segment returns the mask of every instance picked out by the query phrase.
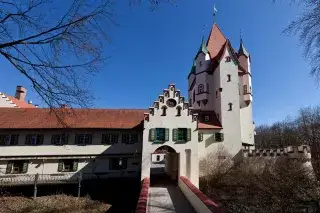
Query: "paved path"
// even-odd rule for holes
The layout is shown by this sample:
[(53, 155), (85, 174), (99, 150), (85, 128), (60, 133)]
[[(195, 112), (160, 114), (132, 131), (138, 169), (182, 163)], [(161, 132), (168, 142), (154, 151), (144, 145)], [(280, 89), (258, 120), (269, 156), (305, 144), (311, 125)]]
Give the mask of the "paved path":
[(152, 186), (149, 188), (148, 211), (150, 213), (195, 213), (194, 209), (179, 188), (175, 185), (154, 185), (156, 186)]

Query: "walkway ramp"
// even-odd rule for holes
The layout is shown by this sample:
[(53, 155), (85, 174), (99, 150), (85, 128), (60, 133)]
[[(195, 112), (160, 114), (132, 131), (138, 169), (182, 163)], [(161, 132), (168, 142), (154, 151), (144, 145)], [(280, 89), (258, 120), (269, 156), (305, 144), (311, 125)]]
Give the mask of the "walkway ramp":
[(195, 211), (188, 200), (186, 198), (177, 185), (172, 184), (170, 185), (166, 184), (168, 185), (156, 185), (149, 188), (149, 192), (148, 203), (147, 212), (150, 213), (195, 213)]

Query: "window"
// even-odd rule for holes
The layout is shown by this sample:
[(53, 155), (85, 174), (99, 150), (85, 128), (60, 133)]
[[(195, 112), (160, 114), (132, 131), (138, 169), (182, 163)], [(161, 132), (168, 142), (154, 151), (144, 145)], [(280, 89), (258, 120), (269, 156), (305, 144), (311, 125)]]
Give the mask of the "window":
[(127, 158), (110, 158), (109, 161), (109, 169), (112, 170), (122, 170), (127, 168)]
[(215, 141), (221, 142), (224, 140), (224, 136), (223, 133), (215, 133), (214, 137), (215, 135), (214, 139), (215, 137)]
[(231, 75), (229, 74), (228, 73), (227, 78), (228, 78), (227, 81), (228, 82), (232, 81), (231, 80)]
[(182, 142), (192, 141), (191, 140), (191, 129), (189, 128), (180, 128), (176, 129), (173, 129), (173, 141)]
[(218, 91), (216, 91), (216, 98), (218, 98)]
[(42, 134), (31, 134), (33, 135), (29, 134), (31, 135), (26, 135), (26, 139), (25, 144), (28, 145), (39, 145), (43, 144), (44, 139), (44, 135)]
[(203, 64), (201, 60), (199, 63), (200, 68), (201, 67), (202, 67)]
[(232, 111), (233, 104), (231, 103), (227, 104), (229, 105), (229, 111)]
[(107, 134), (103, 134), (102, 136), (102, 140), (101, 143), (104, 144), (113, 144), (118, 143), (118, 134), (116, 133), (111, 133)]
[(17, 145), (18, 143), (18, 141), (19, 135), (0, 135), (0, 145)]
[(226, 56), (226, 62), (231, 62), (231, 57), (230, 56)]
[(244, 85), (243, 88), (244, 94), (247, 94), (248, 93), (247, 89), (247, 85)]
[(205, 116), (205, 122), (209, 122), (210, 118), (209, 116)]
[(198, 133), (198, 140), (199, 142), (203, 141), (203, 133)]
[(166, 116), (166, 112), (167, 108), (168, 107), (164, 106), (162, 108), (162, 115), (160, 116)]
[(92, 144), (92, 134), (76, 134), (75, 139), (75, 144), (79, 145), (83, 145)]
[(204, 88), (203, 84), (200, 84), (198, 87), (198, 94), (200, 94), (204, 92)]
[(122, 136), (122, 143), (128, 144), (132, 144), (138, 142), (138, 134), (136, 133), (123, 133)]
[(56, 135), (52, 135), (51, 142), (51, 144), (58, 145), (68, 144), (68, 139), (69, 135), (67, 134), (54, 134)]
[(209, 92), (209, 83), (207, 83), (207, 87), (206, 90), (208, 94)]
[(156, 157), (156, 161), (160, 161), (160, 155), (157, 155)]
[(177, 116), (181, 116), (181, 107), (179, 106), (175, 109), (177, 109)]
[(165, 128), (154, 128), (149, 130), (149, 141), (154, 142), (162, 142), (169, 141), (169, 129)]
[(178, 141), (187, 141), (187, 129), (185, 128), (179, 128), (178, 131)]
[(218, 112), (217, 115), (217, 119), (220, 120), (220, 116)]
[(165, 141), (165, 128), (156, 128), (156, 132), (155, 139), (157, 141)]
[(15, 161), (9, 161), (7, 165), (6, 172), (6, 174), (14, 174), (27, 173), (28, 169), (28, 161), (22, 160), (19, 160)]
[(76, 172), (78, 169), (78, 160), (70, 159), (62, 159), (64, 160), (59, 160), (58, 167), (58, 172)]

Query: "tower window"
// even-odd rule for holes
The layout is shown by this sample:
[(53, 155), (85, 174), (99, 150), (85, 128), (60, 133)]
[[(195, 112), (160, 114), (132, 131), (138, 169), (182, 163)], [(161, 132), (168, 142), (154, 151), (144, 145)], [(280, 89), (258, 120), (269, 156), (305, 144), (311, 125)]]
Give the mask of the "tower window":
[(160, 155), (157, 155), (156, 157), (156, 161), (160, 161)]
[(216, 98), (218, 98), (218, 91), (216, 91)]
[(181, 116), (181, 107), (179, 105), (177, 108), (177, 116)]
[(232, 111), (233, 104), (231, 103), (227, 104), (229, 105), (229, 111)]
[(244, 94), (247, 94), (248, 93), (247, 86), (248, 85), (244, 85), (243, 88)]
[(210, 118), (209, 116), (205, 116), (205, 122), (209, 122)]
[(229, 74), (228, 73), (227, 78), (228, 78), (227, 81), (228, 82), (232, 81), (231, 80), (231, 75)]
[(203, 84), (200, 84), (198, 87), (198, 94), (200, 94), (204, 92), (204, 88)]
[(166, 112), (167, 108), (168, 107), (164, 106), (162, 108), (162, 115), (160, 116), (166, 116)]
[(207, 93), (209, 93), (209, 83), (207, 83), (207, 89), (206, 87), (207, 91), (206, 89)]
[(218, 112), (217, 115), (217, 119), (220, 120), (220, 116)]
[(231, 57), (230, 56), (226, 56), (226, 62), (231, 62)]
[(201, 67), (202, 67), (203, 64), (201, 60), (199, 63), (200, 68)]

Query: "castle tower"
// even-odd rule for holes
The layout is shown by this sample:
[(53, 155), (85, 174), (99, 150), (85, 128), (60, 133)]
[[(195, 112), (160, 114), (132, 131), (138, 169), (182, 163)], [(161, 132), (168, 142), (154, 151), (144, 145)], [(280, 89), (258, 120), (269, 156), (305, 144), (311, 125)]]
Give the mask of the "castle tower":
[[(217, 24), (213, 24), (212, 28), (208, 39), (206, 45), (202, 42), (201, 47), (196, 56), (190, 73), (188, 77), (189, 89), (189, 99), (190, 105), (199, 115), (199, 121), (207, 124), (204, 134), (208, 134), (205, 148), (201, 148), (201, 144), (199, 150), (205, 149), (205, 153), (211, 153), (216, 151), (218, 145), (222, 145), (230, 154), (237, 155), (240, 151), (242, 147), (241, 139), (240, 116), (239, 74), (239, 63), (238, 56), (231, 45), (230, 41), (224, 36)], [(223, 140), (218, 143), (210, 143), (209, 140), (217, 131), (223, 134)], [(217, 124), (209, 126), (212, 122), (220, 124), (220, 129), (216, 128)], [(209, 113), (212, 117), (207, 117)], [(201, 126), (198, 128), (201, 130)]]
[(247, 147), (250, 146), (254, 146), (254, 126), (252, 112), (252, 101), (253, 103), (252, 94), (251, 71), (251, 58), (249, 53), (246, 49), (243, 42), (242, 37), (240, 40), (240, 46), (238, 51), (239, 69), (242, 72), (239, 72), (239, 81), (240, 109), (241, 131), (241, 138), (243, 145)]

